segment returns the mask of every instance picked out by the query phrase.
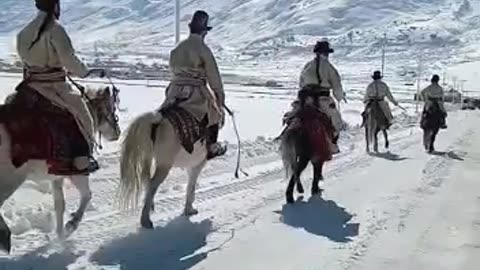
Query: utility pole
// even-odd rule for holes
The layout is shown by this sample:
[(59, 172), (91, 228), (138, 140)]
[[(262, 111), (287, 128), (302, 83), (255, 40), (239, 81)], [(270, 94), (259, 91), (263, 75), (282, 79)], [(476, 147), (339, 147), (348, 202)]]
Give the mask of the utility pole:
[(382, 44), (382, 65), (381, 69), (382, 71), (382, 75), (385, 76), (384, 71), (385, 73), (385, 66), (386, 50), (387, 38), (387, 34), (388, 33), (384, 32), (384, 36)]
[(417, 83), (417, 93), (416, 98), (417, 96), (416, 105), (416, 113), (420, 112), (419, 111), (420, 94), (421, 84), (422, 72), (423, 66), (422, 68), (423, 62), (422, 63), (422, 58), (421, 55), (418, 59), (418, 66)]
[(180, 41), (180, 8), (181, 10), (180, 0), (175, 0), (175, 44), (178, 44)]

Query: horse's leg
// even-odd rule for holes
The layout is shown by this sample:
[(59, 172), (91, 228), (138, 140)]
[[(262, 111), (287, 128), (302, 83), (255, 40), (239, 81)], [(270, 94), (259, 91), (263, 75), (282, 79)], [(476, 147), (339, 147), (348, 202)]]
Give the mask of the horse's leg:
[(423, 142), (424, 148), (425, 150), (429, 150), (429, 131), (428, 129), (424, 129), (423, 136)]
[(388, 133), (386, 129), (385, 129), (382, 131), (384, 136), (385, 142), (385, 147), (388, 151), (389, 147), (389, 144)]
[(300, 183), (301, 186), (300, 179), (301, 173), (304, 171), (308, 164), (309, 160), (308, 158), (300, 157), (299, 161), (295, 164), (294, 171), (290, 180), (287, 188), (286, 195), (287, 203), (294, 203), (293, 193), (295, 185)]
[(11, 232), (8, 226), (4, 220), (2, 215), (0, 212), (0, 250), (4, 250), (10, 253), (11, 249)]
[(57, 235), (60, 239), (64, 238), (65, 235), (64, 230), (64, 219), (65, 203), (63, 189), (63, 179), (58, 179), (53, 182), (53, 193), (54, 205), (56, 217), (56, 231)]
[(377, 128), (374, 132), (374, 152), (377, 153), (378, 153), (378, 134), (379, 130)]
[(80, 203), (79, 207), (75, 213), (73, 213), (71, 219), (67, 222), (66, 227), (66, 234), (69, 235), (77, 229), (79, 224), (83, 218), (84, 214), (89, 203), (92, 197), (92, 193), (90, 189), (88, 176), (82, 175), (74, 176), (70, 178), (73, 185), (76, 187), (80, 194)]
[[(25, 180), (26, 178), (25, 176), (21, 176), (15, 175), (9, 169), (5, 170), (0, 169), (0, 208), (6, 200), (12, 195)], [(10, 254), (11, 248), (11, 232), (8, 226), (4, 220), (2, 215), (0, 212), (0, 250), (4, 250)]]
[[(301, 171), (300, 173), (296, 179), (296, 188), (298, 193), (300, 194), (304, 194), (304, 188), (301, 180), (300, 177)], [(307, 165), (305, 165), (305, 168), (308, 164), (308, 162), (307, 160)]]
[(370, 151), (370, 145), (369, 145), (370, 143), (369, 138), (368, 123), (368, 121), (365, 126), (365, 132), (366, 148), (366, 152), (369, 153)]
[(141, 219), (141, 227), (148, 229), (153, 229), (153, 224), (150, 217), (150, 212), (152, 208), (154, 197), (159, 187), (165, 180), (172, 167), (173, 166), (159, 166), (158, 163), (156, 168), (155, 173), (152, 179), (147, 183), (144, 202), (144, 206), (142, 210)]
[(435, 152), (435, 148), (434, 146), (437, 134), (438, 134), (439, 130), (440, 129), (436, 129), (432, 131), (430, 142), (429, 148), (429, 152), (431, 153)]
[(189, 181), (187, 186), (186, 201), (184, 211), (184, 215), (186, 216), (190, 216), (198, 214), (198, 210), (197, 210), (193, 207), (193, 203), (195, 199), (195, 194), (196, 184), (199, 176), (206, 163), (206, 160), (205, 160), (201, 162), (201, 163), (194, 167), (187, 170), (188, 172)]
[(311, 195), (314, 196), (321, 194), (321, 190), (319, 186), (319, 182), (324, 180), (323, 179), (322, 171), (323, 169), (323, 162), (317, 162), (319, 161), (313, 163), (313, 165), (314, 175), (311, 190)]

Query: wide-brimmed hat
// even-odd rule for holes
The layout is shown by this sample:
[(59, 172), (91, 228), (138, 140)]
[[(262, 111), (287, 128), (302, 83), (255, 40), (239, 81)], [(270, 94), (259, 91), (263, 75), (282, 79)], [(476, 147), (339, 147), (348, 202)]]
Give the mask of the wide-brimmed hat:
[(61, 1), (57, 0), (35, 0), (35, 4), (38, 9), (45, 12), (50, 13), (54, 11), (56, 5)]
[(209, 31), (213, 29), (214, 28), (209, 25), (209, 17), (208, 13), (202, 10), (197, 10), (194, 14), (190, 23), (189, 24), (191, 31), (196, 33), (205, 31)]
[(381, 73), (381, 71), (377, 71), (379, 70), (375, 71), (374, 72), (372, 76), (372, 78), (375, 80), (380, 79), (384, 78), (383, 77)]
[(318, 41), (315, 46), (313, 52), (318, 54), (319, 53), (334, 53), (334, 48), (333, 50), (330, 46), (330, 44), (328, 41), (322, 40), (323, 41)]

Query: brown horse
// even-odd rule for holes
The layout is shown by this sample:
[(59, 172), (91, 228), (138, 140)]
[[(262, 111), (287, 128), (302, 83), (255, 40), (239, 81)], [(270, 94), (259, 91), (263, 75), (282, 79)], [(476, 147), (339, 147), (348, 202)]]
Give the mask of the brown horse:
[(439, 103), (436, 101), (434, 101), (426, 105), (422, 114), (421, 127), (424, 131), (423, 142), (425, 149), (428, 153), (433, 153), (435, 150), (434, 144), (435, 144), (436, 137), (441, 127), (444, 122), (444, 114), (440, 107)]
[[(300, 180), (300, 176), (307, 166), (310, 161), (313, 166), (314, 173), (311, 191), (311, 196), (321, 195), (322, 190), (319, 186), (319, 182), (324, 180), (322, 173), (324, 162), (332, 159), (331, 142), (333, 127), (330, 118), (318, 110), (317, 102), (319, 97), (314, 94), (310, 93), (306, 95), (299, 94), (300, 103), (300, 107), (297, 111), (293, 120), (289, 125), (281, 137), (281, 148), (282, 158), (289, 182), (286, 192), (286, 197), (287, 203), (294, 203), (293, 192), (296, 185), (298, 193), (304, 193), (304, 189)], [(313, 100), (313, 104), (307, 102)]]
[(388, 120), (385, 115), (380, 105), (379, 100), (373, 100), (370, 100), (365, 111), (365, 120), (364, 125), (365, 131), (366, 147), (366, 151), (370, 153), (370, 146), (373, 142), (373, 148), (374, 152), (378, 153), (378, 132), (382, 131), (385, 141), (385, 148), (388, 149), (389, 147), (388, 132), (387, 134), (388, 126)]

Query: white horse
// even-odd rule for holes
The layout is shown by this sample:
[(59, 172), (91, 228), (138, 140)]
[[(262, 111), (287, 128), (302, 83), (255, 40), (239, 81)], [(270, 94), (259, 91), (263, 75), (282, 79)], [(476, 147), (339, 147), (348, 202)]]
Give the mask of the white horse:
[[(76, 230), (80, 222), (91, 199), (91, 192), (87, 175), (77, 175), (68, 177), (80, 193), (80, 205), (78, 209), (64, 227), (64, 218), (65, 204), (63, 190), (63, 181), (65, 177), (48, 174), (48, 167), (45, 160), (32, 160), (27, 162), (17, 169), (12, 163), (10, 149), (11, 145), (10, 141), (10, 137), (3, 124), (0, 123), (0, 207), (21, 185), (27, 178), (34, 181), (43, 180), (53, 181), (53, 190), (54, 204), (56, 216), (56, 230), (57, 234), (61, 239), (68, 236)], [(119, 139), (121, 133), (116, 112), (116, 107), (117, 95), (116, 90), (112, 92), (108, 86), (98, 91), (89, 90), (85, 93), (88, 98), (88, 107), (93, 117), (96, 130), (109, 141), (115, 141)], [(11, 231), (0, 213), (0, 248), (10, 252), (11, 248)], [(12, 98), (10, 95), (7, 101)]]
[[(119, 200), (125, 208), (129, 207), (136, 208), (138, 204), (138, 200), (142, 189), (145, 185), (145, 195), (144, 204), (141, 215), (141, 226), (148, 229), (153, 229), (153, 224), (150, 218), (150, 212), (153, 208), (154, 197), (160, 184), (164, 182), (170, 171), (173, 167), (177, 167), (186, 169), (189, 177), (187, 188), (186, 201), (183, 214), (189, 216), (199, 213), (193, 206), (196, 184), (198, 178), (207, 161), (207, 150), (205, 142), (201, 140), (195, 144), (192, 154), (187, 153), (182, 146), (180, 141), (174, 129), (169, 120), (165, 118), (158, 112), (152, 112), (139, 116), (127, 129), (126, 136), (123, 143), (121, 155), (121, 170)], [(154, 173), (152, 175), (152, 162), (155, 161)]]

